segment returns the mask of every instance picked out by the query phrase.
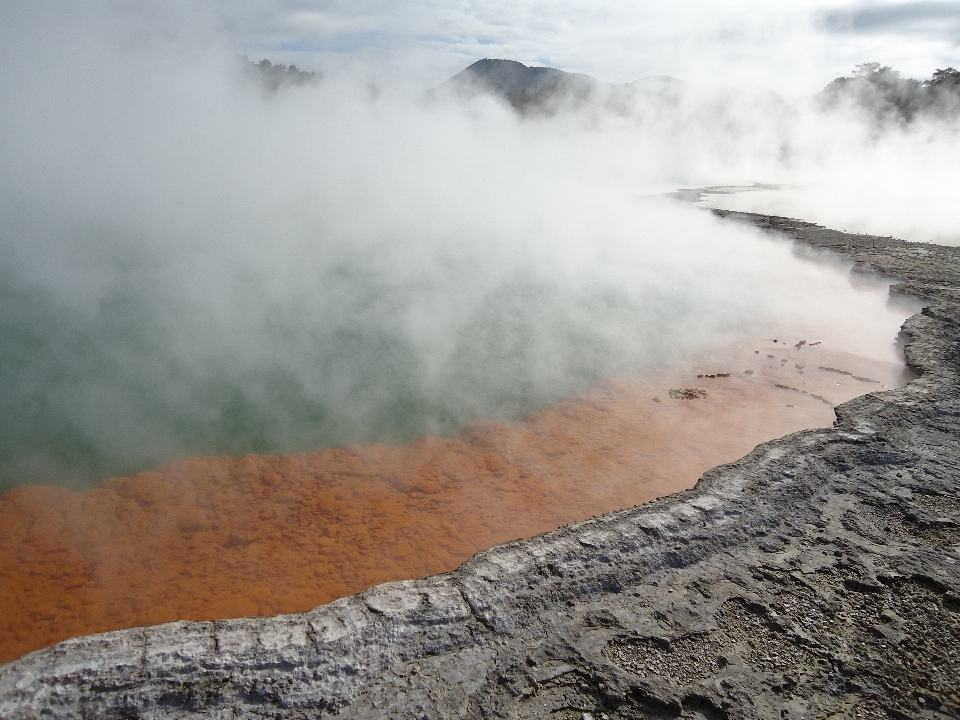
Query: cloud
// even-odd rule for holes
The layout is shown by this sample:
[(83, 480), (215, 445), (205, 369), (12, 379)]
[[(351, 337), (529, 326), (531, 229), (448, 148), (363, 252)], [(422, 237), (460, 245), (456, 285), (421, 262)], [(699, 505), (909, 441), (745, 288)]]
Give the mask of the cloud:
[[(496, 2), (439, 2), (416, 0), (409, 2), (246, 2), (223, 7), (220, 14), (230, 18), (228, 33), (232, 41), (252, 55), (278, 53), (281, 61), (303, 64), (307, 56), (326, 68), (363, 69), (372, 77), (393, 82), (401, 78), (413, 79), (423, 91), (483, 57), (503, 58), (590, 74), (607, 82), (625, 82), (649, 75), (670, 75), (692, 82), (801, 93), (813, 92), (854, 65), (872, 60), (895, 61), (904, 71), (928, 75), (936, 67), (960, 63), (960, 55), (950, 42), (925, 47), (913, 41), (949, 38), (953, 3), (922, 3), (891, 6), (821, 0), (783, 2), (682, 0), (672, 3), (599, 0), (588, 4), (579, 0)], [(882, 44), (863, 42), (852, 36), (849, 42), (837, 43), (839, 29), (885, 25), (892, 35)], [(897, 17), (909, 24), (909, 33), (896, 31)]]
[(954, 43), (960, 42), (960, 2), (920, 2), (880, 4), (876, 3), (862, 4), (849, 8), (827, 12), (822, 15), (822, 26), (831, 32), (857, 34), (875, 34), (880, 33), (892, 35), (915, 34), (939, 38), (947, 38)]
[(370, 0), (352, 3), (326, 0), (211, 0), (207, 3), (169, 2), (161, 6), (140, 0), (118, 4), (95, 0), (61, 3), (46, 1), (28, 11), (44, 20), (29, 30), (15, 18), (29, 7), (11, 2), (8, 44), (27, 54), (40, 52), (44, 44), (28, 42), (43, 27), (56, 29), (58, 17), (73, 17), (75, 27), (123, 34), (130, 45), (161, 42), (194, 43), (191, 52), (199, 53), (212, 41), (250, 56), (344, 75), (363, 72), (371, 81), (396, 86), (406, 82), (411, 92), (423, 92), (483, 57), (495, 57), (586, 73), (608, 82), (625, 82), (651, 75), (667, 75), (708, 86), (721, 85), (794, 94), (811, 93), (859, 63), (875, 60), (895, 65), (908, 74), (927, 76), (936, 67), (960, 64), (955, 31), (955, 3), (937, 2), (887, 5), (831, 0), (790, 0), (786, 2), (682, 0), (672, 3), (636, 2), (625, 0), (574, 0), (498, 2), (415, 0)]

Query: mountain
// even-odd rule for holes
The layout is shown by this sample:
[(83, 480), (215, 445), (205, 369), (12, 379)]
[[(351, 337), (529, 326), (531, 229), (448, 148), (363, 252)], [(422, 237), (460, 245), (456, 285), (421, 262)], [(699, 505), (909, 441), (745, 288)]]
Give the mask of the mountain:
[(601, 109), (624, 116), (634, 113), (637, 101), (677, 103), (685, 85), (682, 81), (666, 76), (650, 76), (625, 84), (606, 83), (585, 74), (568, 72), (549, 67), (532, 67), (513, 60), (495, 59), (483, 59), (474, 63), (427, 94), (428, 101), (443, 98), (470, 99), (485, 94), (500, 98), (522, 115), (553, 116), (563, 111), (591, 108)]
[(446, 89), (456, 95), (467, 98), (486, 93), (502, 98), (522, 114), (536, 113), (553, 114), (563, 106), (580, 105), (599, 95), (609, 86), (587, 75), (567, 72), (549, 67), (530, 67), (516, 61), (499, 59), (483, 59), (472, 64), (445, 83)]

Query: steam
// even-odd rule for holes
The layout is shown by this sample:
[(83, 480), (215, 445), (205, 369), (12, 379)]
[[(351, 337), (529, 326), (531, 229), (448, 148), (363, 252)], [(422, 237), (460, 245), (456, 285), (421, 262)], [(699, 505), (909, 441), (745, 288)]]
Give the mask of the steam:
[(767, 182), (782, 185), (771, 191), (724, 197), (714, 204), (728, 208), (797, 217), (847, 231), (896, 236), (910, 241), (960, 245), (960, 210), (953, 198), (960, 178), (957, 169), (960, 158), (960, 74), (953, 68), (938, 70), (925, 82), (903, 77), (896, 71), (873, 62), (860, 65), (851, 77), (838, 78), (807, 103), (797, 103), (791, 117), (782, 122), (777, 137), (782, 145), (778, 167), (770, 167), (763, 175)]
[[(133, 44), (128, 26), (80, 44), (66, 38), (64, 54), (33, 59), (6, 52), (0, 83), (0, 255), (0, 488), (35, 481), (82, 485), (192, 454), (296, 451), (346, 443), (403, 442), (427, 433), (449, 434), (476, 417), (510, 419), (579, 391), (593, 380), (696, 354), (720, 336), (788, 328), (864, 354), (887, 357), (903, 315), (886, 310), (884, 289), (853, 288), (841, 268), (797, 257), (788, 245), (655, 196), (678, 187), (745, 180), (822, 181), (811, 218), (863, 218), (889, 199), (873, 187), (823, 199), (852, 175), (882, 180), (895, 171), (926, 191), (936, 186), (923, 164), (937, 156), (941, 182), (954, 182), (955, 133), (939, 123), (878, 133), (852, 111), (828, 115), (779, 96), (684, 92), (644, 85), (622, 111), (589, 107), (550, 119), (524, 119), (489, 96), (426, 105), (400, 88), (371, 88), (363, 78), (328, 76), (319, 84), (286, 84), (267, 94), (228, 47), (181, 38)], [(932, 232), (947, 226), (956, 211), (941, 208), (933, 218), (901, 217)]]

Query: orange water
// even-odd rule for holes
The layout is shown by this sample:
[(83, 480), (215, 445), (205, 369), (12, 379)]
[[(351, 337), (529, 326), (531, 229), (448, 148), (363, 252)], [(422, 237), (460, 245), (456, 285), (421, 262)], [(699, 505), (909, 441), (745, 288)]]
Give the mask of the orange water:
[[(83, 493), (54, 487), (20, 487), (0, 496), (0, 663), (76, 635), (182, 619), (201, 620), (303, 611), (385, 581), (422, 576), (454, 568), (480, 549), (691, 487), (706, 469), (742, 457), (760, 442), (806, 428), (828, 426), (834, 421), (833, 408), (815, 395), (835, 403), (896, 383), (902, 367), (808, 346), (742, 339), (692, 365), (599, 382), (584, 394), (510, 424), (477, 421), (453, 439), (427, 437), (405, 446), (348, 447), (281, 456), (205, 457), (186, 459), (152, 472), (111, 480)], [(694, 400), (670, 399), (670, 389), (699, 388), (710, 394)], [(822, 365), (848, 371), (861, 378), (818, 369)], [(730, 373), (730, 377), (698, 378), (697, 374)]]

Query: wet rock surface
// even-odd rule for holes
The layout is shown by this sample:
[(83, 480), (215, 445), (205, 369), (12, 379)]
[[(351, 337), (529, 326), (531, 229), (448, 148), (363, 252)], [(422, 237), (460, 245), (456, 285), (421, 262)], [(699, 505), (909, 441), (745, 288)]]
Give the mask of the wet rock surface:
[(838, 407), (834, 428), (801, 432), (760, 446), (742, 460), (707, 472), (695, 489), (482, 552), (454, 572), (419, 580), (389, 583), (299, 615), (156, 626), (76, 638), (0, 667), (0, 716), (7, 718), (58, 717), (137, 718), (503, 717), (520, 718), (847, 718), (958, 717), (960, 707), (960, 365), (960, 250), (840, 233), (792, 220), (736, 213), (721, 214), (792, 236), (807, 247), (832, 251), (855, 261), (859, 270), (899, 278), (892, 292), (920, 296), (928, 306), (904, 325), (906, 359), (921, 375), (903, 389), (867, 394)]

